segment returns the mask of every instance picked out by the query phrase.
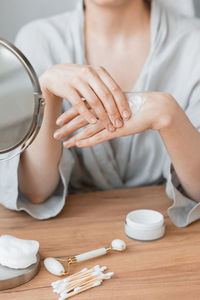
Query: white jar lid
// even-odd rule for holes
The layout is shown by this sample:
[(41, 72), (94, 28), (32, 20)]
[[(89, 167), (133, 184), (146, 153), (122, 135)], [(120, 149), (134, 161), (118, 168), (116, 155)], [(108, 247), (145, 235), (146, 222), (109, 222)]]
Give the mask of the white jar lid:
[(165, 231), (165, 226), (164, 219), (163, 215), (159, 212), (152, 210), (142, 209), (140, 210), (136, 210), (129, 213), (126, 218), (125, 227), (125, 232), (127, 236), (133, 239), (141, 240), (146, 241), (158, 239), (162, 237), (164, 235)]

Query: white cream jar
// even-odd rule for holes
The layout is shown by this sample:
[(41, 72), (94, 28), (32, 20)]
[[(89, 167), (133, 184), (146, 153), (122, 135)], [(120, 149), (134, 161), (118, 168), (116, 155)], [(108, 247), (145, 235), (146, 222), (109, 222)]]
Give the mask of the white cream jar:
[(152, 210), (142, 209), (140, 210), (136, 210), (129, 213), (126, 218), (125, 225), (125, 232), (128, 237), (134, 239), (144, 241), (150, 241), (154, 240), (159, 239), (164, 236), (165, 232), (165, 224), (163, 215), (159, 212)]

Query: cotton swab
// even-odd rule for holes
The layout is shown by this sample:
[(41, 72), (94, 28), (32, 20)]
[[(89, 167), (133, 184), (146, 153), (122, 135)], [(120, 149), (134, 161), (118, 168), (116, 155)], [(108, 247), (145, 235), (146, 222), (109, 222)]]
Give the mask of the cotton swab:
[(72, 293), (64, 295), (59, 298), (59, 300), (64, 300), (71, 297), (76, 295), (82, 292), (97, 286), (101, 285), (102, 281), (97, 281), (96, 283), (86, 286), (88, 287), (82, 288), (80, 287), (75, 289)]
[(59, 285), (61, 286), (54, 287), (54, 292), (56, 293), (60, 293), (60, 291), (64, 288), (68, 290), (69, 291), (74, 288), (81, 285), (79, 284), (81, 283), (88, 282), (88, 281), (93, 279), (94, 278), (104, 278), (105, 276), (106, 275), (102, 273), (101, 270), (95, 271), (94, 272), (90, 270), (90, 272), (85, 272), (84, 276), (75, 280), (67, 282), (63, 282)]
[(87, 290), (94, 287), (101, 285), (104, 279), (105, 280), (109, 279), (115, 274), (112, 272), (102, 273), (108, 268), (105, 266), (101, 267), (97, 264), (96, 266), (90, 269), (85, 268), (79, 272), (68, 277), (62, 280), (56, 281), (51, 284), (53, 288), (54, 293), (56, 293), (60, 295), (60, 296), (59, 300), (64, 300), (77, 294)]
[(52, 287), (55, 288), (59, 288), (57, 287), (65, 285), (67, 286), (73, 279), (73, 283), (76, 279), (77, 280), (92, 274), (95, 271), (99, 271), (103, 272), (108, 269), (107, 268), (106, 266), (101, 267), (101, 269), (99, 265), (96, 265), (96, 266), (92, 268), (89, 270), (86, 268), (83, 269), (79, 272), (74, 274), (74, 275), (69, 276), (62, 280), (58, 280), (58, 281), (52, 283)]

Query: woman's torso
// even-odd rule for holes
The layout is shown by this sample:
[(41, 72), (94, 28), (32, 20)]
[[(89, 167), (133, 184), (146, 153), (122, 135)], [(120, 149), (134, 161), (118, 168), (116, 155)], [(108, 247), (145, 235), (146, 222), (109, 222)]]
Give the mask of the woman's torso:
[[(136, 135), (130, 136), (112, 140), (90, 148), (82, 149), (74, 148), (71, 150), (75, 158), (75, 162), (70, 181), (71, 192), (82, 190), (107, 189), (157, 184), (163, 181), (167, 176), (169, 172), (170, 161), (161, 139), (158, 133), (154, 131), (147, 131)], [(192, 43), (197, 44), (191, 36), (190, 27), (187, 30), (188, 21), (180, 21), (180, 35), (176, 35), (176, 17), (168, 15), (164, 9), (154, 0), (151, 15), (151, 43), (150, 52), (133, 89), (139, 91), (143, 90), (162, 91), (167, 92), (172, 94), (186, 112), (189, 106), (189, 102), (192, 96), (193, 87), (198, 80), (199, 73), (191, 66), (194, 60), (187, 57), (189, 52), (193, 57), (199, 48), (189, 49)], [(54, 64), (61, 63), (69, 63), (86, 64), (84, 47), (83, 26), (83, 11), (80, 7), (77, 11), (54, 17), (50, 19), (33, 24), (35, 36), (38, 29), (41, 33), (37, 38), (40, 43), (37, 54), (21, 45), (21, 48), (29, 58), (39, 75), (47, 68)], [(64, 101), (63, 108), (65, 111), (70, 106), (69, 102)], [(189, 114), (193, 119), (193, 111), (189, 109)], [(64, 149), (64, 155), (67, 155), (68, 150)]]

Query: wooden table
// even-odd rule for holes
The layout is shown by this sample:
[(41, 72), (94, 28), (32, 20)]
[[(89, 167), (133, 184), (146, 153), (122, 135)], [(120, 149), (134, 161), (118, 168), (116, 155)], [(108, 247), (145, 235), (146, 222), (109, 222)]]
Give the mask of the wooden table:
[[(110, 270), (115, 272), (115, 276), (109, 281), (105, 281), (103, 285), (78, 295), (75, 299), (87, 299), (110, 300), (114, 299), (147, 300), (167, 300), (200, 299), (200, 221), (186, 228), (176, 228), (172, 223), (167, 215), (167, 208), (172, 202), (165, 196), (164, 186), (90, 193), (81, 195), (75, 195), (68, 197), (66, 207), (58, 217), (44, 221), (35, 220), (23, 212), (17, 213), (0, 207), (0, 234), (7, 233), (26, 239), (35, 239), (40, 241), (40, 252), (42, 257), (58, 257), (71, 256), (103, 246), (108, 246), (112, 239), (117, 238), (125, 239), (128, 246), (127, 251), (120, 253), (115, 253), (83, 263), (72, 266), (72, 272), (76, 272), (84, 267), (91, 267), (97, 264), (108, 266)], [(127, 213), (132, 210), (142, 208), (156, 209), (164, 214), (167, 227), (166, 235), (163, 239), (152, 242), (141, 242), (128, 239), (124, 233), (124, 221)], [(59, 297), (53, 293), (49, 283), (58, 279), (47, 272), (42, 265), (40, 273), (30, 282), (14, 289), (0, 292), (0, 300), (55, 300)]]

